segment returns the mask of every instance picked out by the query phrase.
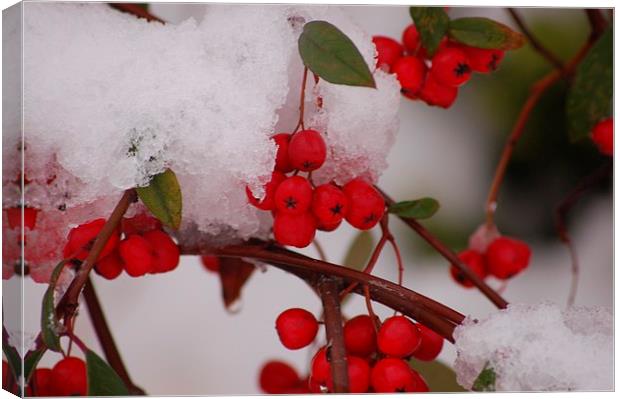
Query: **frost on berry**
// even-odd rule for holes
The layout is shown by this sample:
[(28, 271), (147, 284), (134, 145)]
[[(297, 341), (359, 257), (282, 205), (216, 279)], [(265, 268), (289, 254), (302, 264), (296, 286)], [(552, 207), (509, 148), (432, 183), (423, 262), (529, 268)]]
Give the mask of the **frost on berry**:
[(483, 319), (477, 320), (468, 317), (454, 332), (457, 357), (454, 367), (459, 385), (469, 389), (486, 364), (495, 370), (496, 378), (495, 388), (499, 391), (593, 391), (613, 389), (613, 317), (610, 309), (599, 307), (573, 307), (566, 309), (552, 303), (532, 304), (510, 304), (507, 309), (498, 311)]
[[(260, 201), (276, 163), (277, 146), (272, 135), (292, 130), (297, 120), (300, 80), (303, 69), (296, 44), (303, 25), (292, 21), (325, 20), (334, 24), (352, 39), (368, 64), (372, 66), (375, 49), (370, 37), (335, 7), (263, 6), (212, 6), (202, 19), (162, 25), (124, 15), (104, 4), (29, 3), (24, 9), (23, 33), (24, 61), (24, 104), (18, 102), (22, 90), (19, 80), (6, 86), (5, 120), (3, 124), (3, 208), (16, 207), (22, 194), (14, 181), (22, 172), (29, 178), (26, 206), (39, 209), (35, 229), (28, 234), (29, 249), (25, 256), (31, 268), (44, 282), (60, 256), (57, 246), (72, 227), (97, 218), (107, 218), (124, 189), (147, 184), (151, 176), (169, 167), (176, 173), (183, 192), (183, 222), (179, 236), (196, 235), (203, 241), (223, 243), (254, 237), (268, 238), (273, 219), (247, 202), (245, 187)], [(322, 133), (327, 147), (326, 162), (314, 176), (316, 185), (334, 181), (341, 185), (360, 175), (374, 183), (386, 167), (386, 158), (398, 126), (399, 87), (395, 77), (376, 70), (377, 90), (329, 84), (322, 80), (315, 86), (308, 80), (306, 126)], [(10, 51), (19, 55), (21, 29), (14, 18), (3, 30)], [(19, 74), (21, 57), (8, 57), (4, 67), (10, 73)], [(21, 107), (28, 109), (21, 132)], [(26, 171), (19, 170), (22, 153), (26, 161)], [(323, 99), (321, 109), (314, 106), (318, 95)], [(6, 259), (3, 267), (9, 267), (15, 259)]]

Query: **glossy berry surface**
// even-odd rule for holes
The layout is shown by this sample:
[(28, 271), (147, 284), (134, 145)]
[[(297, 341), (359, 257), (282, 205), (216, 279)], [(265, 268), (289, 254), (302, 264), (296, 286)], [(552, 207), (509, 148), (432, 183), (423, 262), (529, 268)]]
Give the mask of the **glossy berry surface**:
[(293, 168), (303, 171), (312, 171), (321, 167), (325, 161), (327, 151), (325, 142), (320, 133), (315, 130), (304, 130), (294, 134), (289, 143), (289, 158)]
[(403, 56), (403, 46), (395, 40), (391, 38), (383, 36), (374, 36), (372, 39), (377, 51), (377, 59), (376, 66), (390, 71), (395, 62), (401, 57)]
[(259, 384), (262, 391), (268, 394), (280, 394), (287, 393), (299, 385), (301, 381), (299, 376), (295, 370), (288, 364), (284, 362), (275, 360), (266, 363), (262, 366), (259, 377)]
[(418, 348), (421, 343), (420, 333), (416, 325), (404, 316), (393, 316), (384, 321), (379, 330), (377, 337), (378, 350), (385, 355), (396, 357), (408, 357)]
[(135, 277), (142, 276), (151, 271), (155, 261), (153, 253), (154, 249), (150, 243), (143, 237), (139, 235), (131, 235), (120, 243), (119, 248), (119, 254), (125, 266), (125, 270), (130, 276)]
[(410, 54), (415, 54), (419, 47), (421, 43), (419, 33), (415, 25), (411, 24), (403, 31), (402, 40), (405, 50)]
[(461, 48), (464, 52), (468, 60), (470, 66), (473, 71), (481, 73), (489, 73), (498, 69), (500, 63), (504, 57), (504, 51), (495, 49), (484, 49), (466, 46), (462, 46)]
[[(477, 251), (472, 249), (469, 249), (462, 251), (458, 254), (458, 258), (466, 265), (479, 277), (483, 280), (487, 275), (486, 264), (485, 257)], [(450, 270), (451, 276), (457, 283), (466, 288), (472, 288), (474, 285), (458, 267), (454, 265), (451, 265)]]
[(201, 256), (201, 262), (205, 269), (211, 272), (219, 272), (220, 268), (220, 261), (218, 257), (209, 255), (205, 255)]
[(348, 209), (348, 201), (343, 191), (339, 188), (332, 184), (326, 184), (318, 186), (314, 191), (311, 206), (312, 211), (320, 226), (325, 226), (329, 228), (331, 226), (338, 226), (343, 219), (345, 214)]
[(276, 320), (276, 329), (281, 342), (287, 348), (293, 350), (302, 348), (310, 344), (316, 337), (318, 330), (318, 324), (316, 319), (313, 314), (304, 309), (298, 308), (291, 308), (281, 313)]
[(435, 80), (431, 74), (428, 74), (419, 94), (419, 98), (426, 102), (428, 105), (441, 107), (446, 109), (452, 106), (457, 97), (458, 92), (458, 88), (440, 84)]
[(317, 351), (313, 358), (311, 362), (311, 376), (310, 374), (311, 383), (314, 383), (325, 387), (330, 376), (331, 369), (329, 360), (327, 356), (327, 349), (324, 347)]
[(81, 359), (74, 357), (66, 357), (60, 361), (52, 368), (51, 377), (51, 384), (55, 395), (60, 396), (85, 396), (87, 393), (87, 385), (86, 364)]
[(593, 141), (601, 153), (609, 156), (613, 156), (613, 118), (608, 118), (596, 124), (592, 130), (591, 137)]
[(343, 187), (343, 191), (348, 199), (349, 207), (345, 217), (352, 226), (362, 230), (366, 230), (375, 226), (381, 219), (385, 211), (385, 203), (383, 198), (379, 192), (371, 185), (360, 179), (354, 179), (348, 183)]
[(499, 279), (507, 279), (517, 274), (528, 266), (531, 254), (531, 250), (525, 242), (515, 239), (507, 237), (499, 237), (492, 242), (487, 249), (486, 258), (489, 273)]
[(31, 386), (30, 391), (31, 392), (33, 391), (32, 386), (34, 386), (34, 394), (37, 396), (54, 396), (56, 395), (53, 389), (52, 382), (52, 370), (48, 368), (37, 368), (32, 375), (29, 385)]
[(399, 358), (388, 358), (380, 359), (371, 370), (371, 385), (375, 392), (380, 393), (409, 392), (424, 392), (415, 376), (414, 372), (406, 362)]
[(273, 210), (275, 207), (275, 192), (280, 183), (286, 179), (286, 177), (282, 172), (274, 171), (269, 182), (264, 186), (265, 193), (264, 197), (260, 200), (254, 196), (249, 187), (246, 187), (246, 194), (248, 199), (251, 204), (259, 209), (264, 210)]
[(443, 337), (424, 325), (417, 323), (416, 325), (420, 333), (421, 342), (418, 348), (413, 352), (413, 356), (418, 359), (424, 361), (431, 361), (437, 358), (443, 347), (444, 340)]
[(273, 136), (272, 137), (277, 147), (276, 157), (275, 164), (275, 170), (284, 173), (290, 172), (294, 169), (291, 164), (289, 158), (288, 152), (289, 144), (291, 138), (291, 134), (287, 133), (280, 133)]
[(440, 50), (433, 56), (430, 73), (439, 84), (456, 87), (461, 85), (468, 81), (471, 76), (471, 68), (465, 52), (456, 47), (447, 47)]
[[(9, 228), (13, 229), (21, 227), (22, 221), (22, 207), (14, 207), (5, 209), (7, 216), (7, 220)], [(23, 209), (24, 227), (30, 229), (34, 229), (36, 225), (36, 221), (38, 210), (34, 208), (28, 207), (24, 207)]]
[(305, 177), (299, 176), (293, 176), (285, 179), (278, 187), (275, 193), (275, 208), (278, 213), (299, 214), (307, 212), (310, 208), (313, 195), (313, 189), (310, 183)]
[(349, 320), (345, 323), (343, 331), (345, 347), (348, 353), (362, 357), (367, 357), (376, 351), (376, 333), (374, 325), (369, 315), (359, 315)]
[(161, 230), (154, 230), (144, 234), (143, 237), (152, 245), (154, 258), (151, 273), (162, 273), (172, 271), (178, 266), (180, 258), (180, 251), (177, 245), (168, 234)]
[(156, 218), (146, 213), (141, 213), (129, 218), (123, 218), (121, 222), (121, 230), (126, 236), (136, 234), (143, 234), (149, 231), (156, 230), (161, 230), (162, 226), (161, 222)]
[(294, 214), (276, 214), (273, 225), (274, 237), (280, 244), (303, 248), (307, 246), (313, 241), (316, 231), (316, 219), (309, 213), (303, 213), (298, 215)]
[[(357, 356), (347, 356), (347, 366), (349, 381), (349, 393), (366, 393), (370, 384), (370, 368), (367, 361)], [(333, 382), (330, 374), (327, 381), (327, 387), (329, 391), (333, 392)]]
[[(66, 259), (72, 256), (76, 259), (83, 260), (88, 256), (89, 251), (93, 244), (97, 236), (102, 229), (106, 222), (105, 219), (96, 219), (80, 225), (70, 230), (67, 238), (67, 242), (64, 248), (63, 255)], [(111, 253), (118, 244), (119, 238), (119, 234), (113, 233), (105, 245), (97, 260), (99, 260)]]
[(401, 85), (402, 91), (415, 96), (420, 90), (424, 81), (426, 70), (426, 66), (422, 60), (415, 56), (407, 56), (399, 59), (396, 62), (393, 66), (393, 71), (396, 75)]
[(94, 267), (96, 273), (105, 278), (111, 280), (117, 278), (122, 272), (124, 268), (124, 264), (117, 250), (116, 250), (111, 253), (97, 262)]

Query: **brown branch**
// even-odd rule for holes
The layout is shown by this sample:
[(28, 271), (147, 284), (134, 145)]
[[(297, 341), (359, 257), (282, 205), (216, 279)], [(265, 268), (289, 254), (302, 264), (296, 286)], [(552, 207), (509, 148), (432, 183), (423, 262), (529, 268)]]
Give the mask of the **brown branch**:
[(334, 393), (347, 393), (349, 389), (348, 367), (344, 343), (342, 319), (340, 305), (339, 288), (339, 281), (331, 277), (320, 277), (317, 287), (323, 303), (325, 327), (332, 380), (332, 389)]
[(97, 259), (110, 237), (114, 234), (130, 204), (136, 200), (136, 193), (134, 189), (130, 189), (125, 191), (123, 195), (115, 207), (113, 211), (95, 240), (93, 245), (84, 261), (77, 272), (75, 277), (69, 286), (66, 292), (60, 301), (56, 309), (58, 314), (64, 316), (65, 323), (72, 318), (77, 308), (79, 295), (87, 281), (90, 272), (94, 266)]
[[(449, 249), (446, 245), (433, 235), (414, 219), (402, 217), (399, 216), (400, 219), (415, 231), (437, 251), (451, 264), (455, 265), (484, 295), (500, 309), (507, 308), (508, 302), (504, 299), (494, 290), (488, 285), (464, 263), (460, 260), (456, 254)], [(396, 202), (378, 187), (377, 188), (382, 194), (388, 207)]]
[(135, 385), (131, 379), (116, 345), (115, 341), (107, 323), (105, 316), (97, 295), (91, 279), (89, 276), (84, 287), (83, 294), (88, 312), (96, 334), (109, 365), (115, 370), (128, 389), (131, 395), (146, 395), (145, 391)]
[(155, 16), (147, 11), (146, 9), (135, 3), (109, 3), (110, 7), (122, 12), (131, 14), (139, 18), (143, 18), (150, 22), (151, 21), (156, 21), (161, 23), (165, 23), (163, 20)]
[(354, 292), (360, 295), (364, 295), (363, 285), (367, 285), (372, 299), (416, 320), (430, 328), (451, 342), (455, 342), (452, 336), (454, 328), (464, 320), (464, 316), (458, 312), (442, 304), (420, 294), (386, 280), (355, 270), (314, 259), (280, 247), (274, 244), (255, 240), (246, 244), (215, 248), (189, 247), (181, 245), (181, 253), (187, 255), (213, 255), (225, 257), (250, 258), (267, 263), (296, 275), (315, 287), (318, 282), (318, 278), (324, 275), (343, 280), (343, 284), (359, 283)]
[(568, 233), (568, 229), (566, 225), (566, 218), (569, 212), (572, 208), (582, 196), (605, 179), (611, 174), (613, 163), (607, 160), (605, 163), (591, 174), (582, 179), (578, 184), (560, 203), (557, 207), (555, 213), (555, 221), (557, 233), (561, 241), (567, 245), (571, 259), (571, 274), (572, 272), (571, 286), (567, 302), (568, 306), (573, 306), (575, 299), (578, 285), (579, 265), (576, 249)]
[(565, 68), (563, 62), (556, 55), (543, 45), (529, 29), (521, 17), (514, 8), (507, 8), (510, 15), (521, 31), (526, 37), (528, 41), (537, 52), (558, 70), (564, 74)]
[(591, 36), (592, 36), (591, 40), (594, 40), (600, 36), (606, 30), (609, 23), (602, 13), (601, 9), (585, 9), (586, 14), (591, 27)]

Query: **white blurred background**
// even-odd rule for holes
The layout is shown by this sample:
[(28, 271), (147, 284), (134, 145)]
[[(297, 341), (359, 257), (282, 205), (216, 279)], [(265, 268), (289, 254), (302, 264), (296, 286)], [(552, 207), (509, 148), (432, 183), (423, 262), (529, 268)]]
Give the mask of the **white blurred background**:
[[(289, 351), (280, 345), (273, 324), (279, 312), (289, 307), (303, 307), (320, 314), (320, 302), (306, 285), (295, 277), (273, 268), (254, 274), (244, 288), (239, 309), (234, 314), (225, 310), (222, 303), (218, 275), (204, 271), (197, 258), (184, 256), (178, 269), (171, 273), (134, 279), (123, 276), (111, 282), (94, 275), (94, 281), (115, 338), (133, 380), (151, 395), (258, 394), (257, 377), (262, 362), (274, 358), (289, 360), (302, 375), (308, 372), (309, 350)], [(389, 166), (379, 184), (395, 198), (404, 200), (425, 196), (437, 197), (442, 207), (436, 218), (451, 225), (473, 227), (482, 220), (484, 200), (499, 152), (499, 144), (509, 131), (499, 131), (486, 101), (477, 101), (474, 91), (485, 83), (474, 82), (463, 90), (455, 105), (448, 111), (404, 100), (400, 107), (401, 129), (389, 158)], [(613, 291), (612, 196), (608, 194), (584, 197), (578, 216), (571, 218), (569, 225), (582, 265), (577, 304), (612, 306)], [(495, 309), (478, 291), (462, 289), (450, 279), (444, 259), (434, 255), (419, 241), (412, 241), (413, 233), (395, 219), (391, 224), (406, 261), (405, 285), (464, 313), (481, 317)], [(570, 280), (568, 251), (554, 239), (533, 241), (533, 258), (528, 271), (511, 280), (503, 295), (510, 301), (533, 303), (547, 300), (563, 304), (567, 298)], [(347, 14), (370, 33), (399, 37), (410, 20), (406, 6), (352, 6), (345, 8)], [(341, 262), (357, 232), (344, 224), (337, 232), (317, 235), (331, 262)], [(40, 303), (45, 287), (25, 279), (25, 333), (38, 332)], [(198, 20), (207, 6), (190, 4), (153, 4), (150, 11), (173, 24), (194, 15)], [(489, 16), (512, 26), (504, 9), (451, 9), (453, 15)], [(396, 276), (395, 258), (388, 247), (384, 252), (375, 273), (392, 281)], [(84, 309), (77, 323), (77, 335), (101, 353)], [(554, 21), (565, 30), (572, 29), (574, 21), (583, 22), (574, 12), (555, 12)], [(366, 311), (363, 301), (357, 298), (348, 302), (344, 311), (349, 317)], [(522, 223), (538, 223), (537, 215), (524, 210), (515, 217)], [(523, 11), (527, 19), (545, 21), (545, 9)], [(446, 344), (440, 358), (450, 365), (456, 355), (450, 344)], [(5, 291), (15, 289), (20, 280), (16, 278), (4, 283)], [(51, 366), (59, 358), (47, 354), (41, 364)], [(495, 98), (497, 102), (519, 102), (508, 95)], [(16, 306), (6, 294), (4, 308)], [(381, 317), (387, 316), (389, 311), (376, 304)], [(502, 126), (510, 126), (515, 115), (511, 114)], [(505, 196), (518, 197), (518, 192), (504, 192)], [(504, 231), (510, 235), (512, 225), (506, 223)], [(311, 247), (303, 252), (316, 256)], [(500, 283), (491, 279), (490, 284), (498, 288)], [(497, 142), (488, 138), (498, 136)]]

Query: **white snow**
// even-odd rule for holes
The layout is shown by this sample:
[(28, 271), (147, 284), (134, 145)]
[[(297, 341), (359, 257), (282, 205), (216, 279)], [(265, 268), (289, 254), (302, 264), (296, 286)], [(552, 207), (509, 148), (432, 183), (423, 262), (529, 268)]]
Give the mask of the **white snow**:
[[(146, 22), (101, 4), (24, 3), (24, 121), (26, 177), (32, 182), (25, 188), (26, 205), (41, 209), (35, 231), (28, 232), (26, 258), (37, 281), (45, 281), (60, 252), (69, 227), (99, 217), (106, 217), (124, 189), (146, 184), (151, 176), (169, 167), (178, 175), (183, 194), (183, 221), (181, 234), (200, 231), (206, 239), (217, 236), (231, 240), (268, 235), (271, 224), (270, 214), (256, 210), (247, 203), (244, 190), (247, 184), (260, 196), (262, 184), (270, 177), (276, 150), (269, 136), (281, 131), (290, 131), (296, 125), (302, 67), (296, 44), (304, 22), (316, 19), (328, 20), (349, 35), (372, 68), (375, 50), (370, 37), (334, 7), (211, 5), (199, 24), (192, 18), (177, 25)], [(306, 126), (322, 131), (330, 149), (328, 160), (316, 180), (342, 182), (360, 175), (376, 180), (386, 167), (386, 158), (398, 126), (399, 86), (394, 76), (376, 71), (377, 89), (346, 87), (308, 79)], [(19, 102), (3, 103), (8, 124), (4, 124), (4, 208), (17, 206), (20, 193), (13, 184), (20, 152), (15, 143), (19, 142)], [(9, 26), (5, 28), (4, 43), (17, 42), (19, 30)], [(316, 107), (316, 95), (323, 96), (323, 109)], [(8, 68), (18, 68), (19, 58)], [(19, 94), (19, 84), (11, 90)], [(14, 260), (6, 258), (4, 267)]]
[(454, 367), (457, 374), (457, 380), (463, 387), (470, 388), (487, 363), (496, 373), (496, 391), (522, 391), (613, 390), (613, 317), (610, 309), (599, 307), (573, 307), (565, 310), (552, 303), (543, 303), (538, 305), (514, 304), (478, 322), (470, 317), (454, 331), (457, 356)]

